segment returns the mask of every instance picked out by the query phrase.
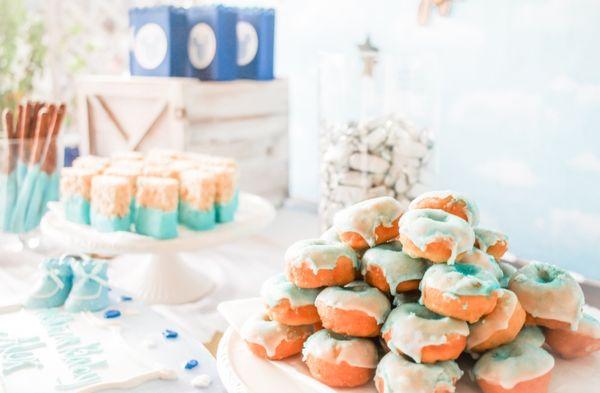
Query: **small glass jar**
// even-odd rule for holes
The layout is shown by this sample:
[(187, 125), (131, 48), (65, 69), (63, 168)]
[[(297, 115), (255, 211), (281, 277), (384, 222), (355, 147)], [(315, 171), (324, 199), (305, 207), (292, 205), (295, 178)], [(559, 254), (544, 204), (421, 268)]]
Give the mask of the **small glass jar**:
[(433, 131), (437, 122), (437, 100), (435, 76), (431, 69), (434, 62), (415, 61), (409, 62), (397, 57), (380, 55), (367, 38), (356, 56), (329, 54), (321, 56), (319, 76), (320, 136), (320, 200), (319, 211), (322, 230), (331, 226), (334, 214), (345, 207), (366, 199), (382, 196), (391, 196), (406, 206), (415, 197), (430, 188), (434, 175), (433, 157), (434, 148)]

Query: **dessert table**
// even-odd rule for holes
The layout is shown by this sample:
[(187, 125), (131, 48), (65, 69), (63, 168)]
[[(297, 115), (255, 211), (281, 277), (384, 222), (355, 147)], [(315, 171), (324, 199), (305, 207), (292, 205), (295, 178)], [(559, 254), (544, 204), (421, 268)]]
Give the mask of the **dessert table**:
[[(216, 284), (212, 292), (207, 296), (194, 303), (178, 305), (153, 305), (153, 309), (191, 336), (207, 345), (214, 355), (216, 351), (216, 345), (224, 332), (228, 342), (236, 342), (237, 335), (231, 331), (227, 332), (228, 324), (224, 317), (217, 312), (217, 305), (226, 300), (256, 297), (264, 279), (281, 271), (283, 264), (283, 255), (287, 247), (298, 239), (318, 236), (319, 232), (318, 220), (313, 208), (308, 205), (288, 203), (284, 208), (279, 210), (275, 221), (267, 228), (254, 235), (203, 251), (183, 254), (183, 258), (210, 260), (210, 264), (190, 264), (190, 266), (203, 269), (202, 273), (208, 275)], [(17, 254), (2, 252), (0, 257), (0, 299), (7, 303), (22, 296), (27, 290), (35, 278), (36, 265), (43, 259), (43, 255), (23, 251)], [(246, 362), (240, 359), (247, 371), (244, 375), (248, 383), (264, 381), (263, 375), (270, 374), (268, 390), (257, 390), (257, 392), (273, 392), (284, 391), (292, 393), (304, 393), (308, 391), (291, 378), (280, 372), (267, 361)], [(112, 264), (109, 273), (110, 279), (115, 282), (126, 279), (127, 275), (137, 270), (133, 267), (122, 264)], [(600, 308), (600, 287), (593, 283), (583, 284), (587, 302)], [(61, 250), (47, 249), (44, 253), (56, 255)], [(232, 391), (238, 391), (235, 384), (224, 383)], [(7, 239), (0, 239), (0, 250), (3, 243)], [(239, 392), (254, 392), (251, 388)], [(138, 263), (132, 260), (131, 264)]]

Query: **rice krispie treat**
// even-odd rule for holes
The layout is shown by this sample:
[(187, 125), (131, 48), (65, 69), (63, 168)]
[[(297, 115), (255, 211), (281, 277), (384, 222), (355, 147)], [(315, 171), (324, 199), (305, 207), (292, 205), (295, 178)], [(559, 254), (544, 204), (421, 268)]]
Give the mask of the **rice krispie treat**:
[(179, 184), (176, 179), (165, 177), (148, 177), (144, 176), (138, 178), (137, 183), (135, 228), (137, 233), (150, 236), (160, 239), (167, 239), (177, 237), (178, 233), (177, 228), (177, 213)]
[(61, 170), (60, 189), (60, 197), (63, 207), (66, 219), (76, 223), (90, 225), (90, 207), (91, 185), (93, 176), (97, 174), (96, 170), (92, 169), (82, 168), (66, 167)]
[(109, 165), (109, 159), (105, 157), (101, 157), (92, 155), (85, 156), (79, 156), (73, 161), (72, 166), (76, 168), (84, 168), (91, 169), (95, 170), (100, 173)]
[(103, 232), (122, 231), (129, 231), (131, 224), (131, 214), (130, 210), (131, 194), (131, 187), (129, 182), (125, 177), (117, 176), (102, 175), (96, 176), (92, 179), (90, 217), (91, 225), (98, 230)]
[(214, 173), (197, 170), (189, 170), (181, 173), (180, 178), (180, 199), (178, 216), (181, 223), (191, 229), (196, 230), (205, 230), (212, 229), (216, 223), (216, 215), (214, 206), (216, 191), (216, 177)]
[(108, 167), (104, 172), (105, 175), (118, 176), (125, 178), (128, 181), (131, 188), (131, 199), (130, 204), (131, 218), (135, 217), (135, 197), (137, 190), (137, 178), (142, 175), (143, 169), (143, 165), (130, 165), (129, 163), (121, 165), (117, 163)]
[(216, 182), (216, 192), (215, 199), (216, 221), (219, 223), (223, 223), (233, 221), (238, 205), (238, 187), (237, 183), (238, 179), (238, 175), (235, 169), (227, 167), (212, 167), (209, 171), (215, 174)]

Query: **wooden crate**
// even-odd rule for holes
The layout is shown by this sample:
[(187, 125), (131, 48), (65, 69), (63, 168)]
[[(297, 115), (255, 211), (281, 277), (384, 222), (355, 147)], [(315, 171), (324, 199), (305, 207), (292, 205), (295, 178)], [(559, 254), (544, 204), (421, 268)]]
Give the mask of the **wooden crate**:
[(84, 77), (77, 82), (78, 123), (81, 134), (81, 152), (107, 156), (117, 151), (129, 150), (144, 151), (158, 147), (222, 155), (233, 157), (239, 161), (241, 170), (241, 189), (264, 196), (279, 204), (288, 196), (288, 85), (286, 80), (267, 81), (201, 82), (195, 79), (183, 78), (104, 77)]

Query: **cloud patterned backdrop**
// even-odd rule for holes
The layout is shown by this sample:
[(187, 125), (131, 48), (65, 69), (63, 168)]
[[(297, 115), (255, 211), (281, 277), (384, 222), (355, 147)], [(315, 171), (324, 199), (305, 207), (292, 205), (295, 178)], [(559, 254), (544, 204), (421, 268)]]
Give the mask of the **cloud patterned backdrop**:
[(278, 59), (279, 73), (291, 76), (292, 195), (312, 200), (318, 199), (317, 152), (316, 56), (320, 50), (355, 50), (353, 46), (369, 32), (378, 46), (385, 51), (399, 51), (406, 56), (429, 52), (435, 53), (438, 62), (441, 97), (439, 127), (437, 131), (437, 186), (453, 188), (473, 196), (480, 204), (483, 225), (503, 230), (510, 236), (512, 252), (522, 257), (555, 263), (600, 280), (600, 49), (600, 3), (593, 0), (511, 0), (500, 2), (455, 0), (451, 18), (441, 18), (435, 12), (428, 28), (419, 27), (416, 22), (417, 0), (387, 1), (308, 1), (302, 2), (283, 1), (280, 7)]

